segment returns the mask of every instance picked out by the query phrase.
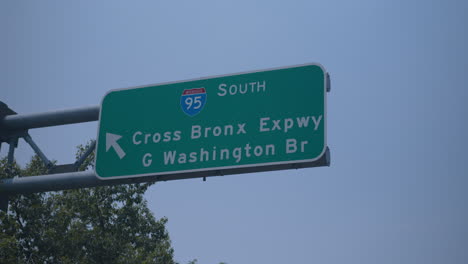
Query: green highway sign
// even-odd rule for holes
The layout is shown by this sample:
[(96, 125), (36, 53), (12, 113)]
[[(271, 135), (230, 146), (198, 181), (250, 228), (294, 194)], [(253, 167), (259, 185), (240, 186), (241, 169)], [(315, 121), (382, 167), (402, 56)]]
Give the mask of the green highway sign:
[(97, 176), (101, 179), (111, 179), (161, 175), (163, 177), (185, 178), (290, 168), (295, 164), (301, 167), (313, 166), (313, 162), (322, 158), (327, 147), (326, 140), (326, 99), (327, 73), (319, 63), (302, 65), (177, 82), (114, 90), (107, 93), (102, 100), (98, 131), (95, 170)]

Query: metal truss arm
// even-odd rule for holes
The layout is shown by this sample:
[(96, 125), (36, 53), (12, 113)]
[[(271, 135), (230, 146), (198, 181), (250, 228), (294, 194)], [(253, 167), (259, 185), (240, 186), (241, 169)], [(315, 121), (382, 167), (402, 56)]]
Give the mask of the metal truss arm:
[(46, 166), (47, 168), (51, 168), (53, 165), (45, 155), (35, 143), (31, 137), (27, 132), (26, 135), (23, 136), (23, 138), (31, 147), (41, 159)]

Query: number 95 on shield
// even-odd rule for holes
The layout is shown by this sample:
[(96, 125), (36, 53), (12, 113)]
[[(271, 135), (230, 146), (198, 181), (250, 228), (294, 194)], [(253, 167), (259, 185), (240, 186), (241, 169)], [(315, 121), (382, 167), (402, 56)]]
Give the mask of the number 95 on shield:
[(205, 88), (194, 88), (192, 89), (185, 89), (182, 94), (180, 100), (180, 104), (182, 109), (184, 113), (191, 117), (192, 117), (200, 113), (204, 106), (206, 102), (207, 98), (207, 96)]

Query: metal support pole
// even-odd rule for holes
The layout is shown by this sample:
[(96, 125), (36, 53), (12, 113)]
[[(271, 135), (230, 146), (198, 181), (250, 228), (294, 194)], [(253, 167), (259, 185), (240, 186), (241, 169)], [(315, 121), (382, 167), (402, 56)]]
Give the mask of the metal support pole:
[(7, 160), (7, 166), (6, 171), (7, 175), (11, 177), (12, 175), (14, 159), (14, 152), (18, 142), (18, 138), (10, 138), (9, 144), (9, 148)]
[(26, 135), (23, 136), (24, 139), (31, 147), (41, 159), (47, 168), (49, 168), (52, 166), (52, 162), (50, 162), (48, 158), (45, 155), (35, 143), (31, 137), (27, 132)]
[(8, 165), (11, 166), (13, 164), (14, 158), (14, 151), (16, 147), (17, 139), (18, 138), (12, 138), (9, 143), (8, 161)]
[(85, 107), (72, 109), (60, 110), (48, 112), (32, 114), (26, 114), (8, 115), (1, 119), (0, 120), (0, 128), (11, 130), (18, 130), (36, 128), (54, 126), (78, 123), (96, 121), (99, 119), (100, 106), (92, 106), (90, 107)]
[(86, 159), (94, 150), (96, 146), (96, 141), (93, 141), (86, 151), (74, 164), (75, 168), (78, 169), (83, 163)]

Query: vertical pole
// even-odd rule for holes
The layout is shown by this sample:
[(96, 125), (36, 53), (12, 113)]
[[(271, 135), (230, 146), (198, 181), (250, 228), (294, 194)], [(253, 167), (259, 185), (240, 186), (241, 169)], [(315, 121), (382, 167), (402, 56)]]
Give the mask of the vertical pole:
[(8, 161), (8, 165), (11, 166), (13, 164), (14, 158), (14, 151), (16, 146), (17, 140), (17, 138), (12, 138), (9, 143)]
[[(14, 159), (14, 150), (17, 145), (17, 142), (18, 138), (11, 138), (9, 144), (8, 158), (8, 162), (6, 172), (9, 177), (13, 176), (12, 175), (12, 170)], [(9, 202), (8, 195), (2, 194), (0, 194), (0, 210), (7, 212), (8, 210), (8, 204)]]
[[(8, 196), (3, 194), (0, 194), (0, 210), (6, 212), (7, 212), (8, 208)], [(7, 173), (9, 173), (9, 168), (6, 169)], [(2, 142), (0, 142), (0, 150), (1, 148)], [(8, 164), (7, 166), (9, 167), (10, 165)], [(7, 175), (10, 177), (11, 177), (11, 175)]]

